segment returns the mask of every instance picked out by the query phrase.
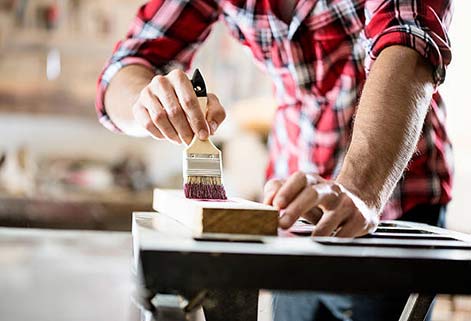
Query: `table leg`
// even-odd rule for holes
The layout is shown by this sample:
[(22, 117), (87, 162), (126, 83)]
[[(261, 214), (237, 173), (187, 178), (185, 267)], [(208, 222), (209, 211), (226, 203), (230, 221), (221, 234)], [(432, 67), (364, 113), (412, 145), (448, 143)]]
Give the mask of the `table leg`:
[(213, 290), (208, 292), (207, 298), (203, 303), (203, 307), (206, 321), (257, 321), (258, 305), (258, 290), (237, 290), (229, 291)]
[(429, 311), (435, 297), (435, 295), (431, 294), (427, 294), (411, 293), (407, 301), (403, 311), (400, 317), (399, 321), (424, 321)]

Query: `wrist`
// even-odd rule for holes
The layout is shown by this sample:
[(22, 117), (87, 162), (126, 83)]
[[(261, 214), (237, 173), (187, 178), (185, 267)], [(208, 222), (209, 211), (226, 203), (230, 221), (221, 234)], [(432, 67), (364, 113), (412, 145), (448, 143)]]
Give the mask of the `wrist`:
[(366, 184), (365, 182), (361, 182), (354, 176), (343, 174), (341, 173), (335, 181), (341, 188), (343, 192), (346, 192), (346, 194), (351, 194), (358, 198), (368, 206), (368, 207), (373, 209), (379, 213), (384, 205), (382, 201), (381, 194), (379, 190), (374, 188), (374, 184)]

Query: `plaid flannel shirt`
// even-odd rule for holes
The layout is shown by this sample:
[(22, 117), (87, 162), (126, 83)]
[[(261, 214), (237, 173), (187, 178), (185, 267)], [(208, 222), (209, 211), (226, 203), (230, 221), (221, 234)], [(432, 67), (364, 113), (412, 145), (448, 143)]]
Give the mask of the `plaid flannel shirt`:
[[(280, 20), (271, 8), (273, 0), (166, 0), (152, 0), (141, 7), (125, 39), (119, 42), (99, 79), (96, 107), (100, 121), (109, 129), (119, 131), (107, 115), (103, 98), (109, 82), (119, 69), (130, 64), (141, 64), (154, 69), (156, 73), (163, 74), (175, 68), (189, 69), (194, 53), (210, 32), (212, 24), (219, 19), (223, 20), (234, 37), (251, 51), (257, 65), (270, 75), (274, 85), (274, 91), (279, 103), (269, 141), (270, 159), (267, 169), (267, 177), (285, 177), (298, 170), (319, 174), (326, 178), (333, 178), (338, 174), (351, 138), (353, 117), (369, 68), (382, 49), (392, 45), (400, 45), (413, 48), (433, 66), (436, 86), (444, 80), (445, 70), (451, 59), (449, 41), (446, 33), (451, 17), (451, 1), (433, 0), (298, 0), (290, 24)], [(384, 210), (382, 219), (395, 219), (418, 204), (445, 204), (450, 200), (452, 171), (451, 148), (445, 127), (445, 108), (440, 95), (435, 92), (415, 154)]]

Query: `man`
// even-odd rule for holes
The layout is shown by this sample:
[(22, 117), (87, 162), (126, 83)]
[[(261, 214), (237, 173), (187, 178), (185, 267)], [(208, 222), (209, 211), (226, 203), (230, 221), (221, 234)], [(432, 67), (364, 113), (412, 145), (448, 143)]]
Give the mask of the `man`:
[[(187, 144), (195, 134), (204, 139), (215, 132), (225, 117), (224, 109), (214, 94), (210, 94), (207, 115), (203, 115), (199, 108), (189, 78), (180, 70), (187, 70), (198, 46), (206, 39), (214, 22), (221, 19), (226, 23), (233, 36), (250, 49), (256, 61), (272, 77), (279, 105), (269, 143), (270, 156), (263, 201), (282, 210), (280, 226), (287, 229), (301, 216), (316, 224), (314, 235), (348, 237), (363, 235), (376, 228), (380, 219), (405, 219), (437, 224), (450, 198), (451, 180), (451, 149), (445, 128), (445, 109), (436, 87), (444, 80), (445, 70), (451, 59), (449, 43), (446, 33), (451, 17), (450, 1), (428, 0), (403, 1), (399, 0), (247, 0), (206, 1), (200, 0), (153, 0), (141, 7), (125, 40), (119, 42), (99, 81), (97, 109), (101, 122), (110, 129), (132, 135), (147, 136)], [(305, 295), (297, 297), (281, 294), (275, 297), (275, 320), (297, 319), (307, 320), (324, 314), (335, 320), (348, 319), (352, 308), (354, 320), (396, 320), (406, 298), (386, 298)]]

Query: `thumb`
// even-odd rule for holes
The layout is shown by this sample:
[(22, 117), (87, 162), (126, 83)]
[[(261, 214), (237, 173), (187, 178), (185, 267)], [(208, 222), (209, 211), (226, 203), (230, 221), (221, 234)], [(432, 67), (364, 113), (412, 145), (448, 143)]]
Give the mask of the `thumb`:
[(225, 110), (224, 109), (216, 95), (208, 93), (208, 95), (206, 119), (210, 127), (211, 135), (214, 135), (217, 129), (224, 120), (226, 116)]

